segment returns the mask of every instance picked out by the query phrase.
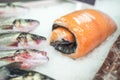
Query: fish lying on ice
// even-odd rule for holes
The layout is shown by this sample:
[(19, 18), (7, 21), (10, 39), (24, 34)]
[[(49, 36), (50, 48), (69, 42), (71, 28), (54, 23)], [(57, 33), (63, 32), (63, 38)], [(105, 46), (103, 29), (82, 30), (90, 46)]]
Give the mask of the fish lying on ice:
[(29, 9), (25, 7), (20, 5), (16, 5), (12, 3), (1, 3), (0, 6), (0, 17), (11, 17), (16, 16), (27, 13)]
[(113, 20), (108, 16), (104, 13), (93, 9), (86, 9), (82, 10), (76, 11), (61, 17), (56, 20), (55, 21), (53, 25), (52, 32), (50, 39), (50, 45), (54, 47), (57, 50), (70, 57), (75, 59), (78, 58), (82, 57), (89, 53), (92, 50), (99, 45), (109, 36), (116, 31), (117, 27), (117, 26)]
[(25, 48), (29, 48), (33, 47), (34, 48), (39, 45), (47, 39), (45, 37), (34, 34), (29, 33), (25, 32), (19, 32), (15, 31), (17, 32), (8, 32), (0, 33), (0, 46), (3, 47), (1, 46), (10, 47), (17, 47), (22, 48), (20, 47)]
[(29, 71), (20, 69), (19, 66), (20, 66), (19, 63), (14, 63), (10, 64), (0, 67), (0, 80), (56, 80), (44, 74), (34, 71)]
[(47, 53), (45, 51), (41, 51), (33, 49), (19, 49), (17, 50), (0, 50), (0, 61), (4, 61), (5, 62), (6, 60), (7, 64), (9, 62), (10, 63), (17, 62), (21, 62), (21, 68), (24, 69), (32, 68), (37, 66), (41, 64), (47, 63), (49, 59), (47, 56)]
[(28, 32), (33, 31), (38, 25), (39, 27), (40, 22), (36, 20), (30, 19), (16, 19), (11, 23), (13, 24), (7, 25), (0, 25), (0, 30), (5, 30), (3, 31), (7, 30), (20, 31)]

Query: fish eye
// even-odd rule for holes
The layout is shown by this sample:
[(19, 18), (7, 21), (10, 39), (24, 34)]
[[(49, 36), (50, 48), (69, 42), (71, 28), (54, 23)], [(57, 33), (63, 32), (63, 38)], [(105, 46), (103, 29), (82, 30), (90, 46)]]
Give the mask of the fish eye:
[(27, 39), (26, 36), (27, 33), (21, 33), (17, 38), (18, 42), (19, 41), (23, 38)]
[(17, 38), (22, 39), (20, 38), (25, 38), (25, 36), (21, 35)]
[(20, 50), (18, 50), (13, 54), (15, 55), (20, 54)]

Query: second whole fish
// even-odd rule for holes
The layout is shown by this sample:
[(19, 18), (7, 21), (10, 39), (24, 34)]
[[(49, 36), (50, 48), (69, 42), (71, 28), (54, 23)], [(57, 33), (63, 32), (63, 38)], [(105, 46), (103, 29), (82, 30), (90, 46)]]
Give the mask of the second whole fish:
[(11, 3), (1, 3), (0, 6), (0, 17), (4, 18), (9, 17), (17, 16), (23, 14), (27, 13), (29, 10), (29, 8), (19, 5), (18, 5)]
[(19, 32), (15, 31), (17, 32), (8, 32), (0, 33), (0, 48), (5, 47), (9, 47), (24, 48), (34, 48), (35, 50), (35, 47), (40, 46), (42, 42), (46, 41), (46, 38), (42, 36), (38, 35), (25, 32)]
[(20, 69), (20, 67), (19, 63), (14, 63), (6, 65), (5, 65), (1, 67), (0, 68), (0, 80), (56, 80), (44, 74), (34, 71), (31, 70), (31, 71)]
[(33, 68), (37, 66), (48, 62), (49, 58), (47, 56), (47, 52), (43, 51), (41, 51), (33, 49), (17, 49), (19, 50), (15, 49), (17, 50), (0, 50), (0, 62), (4, 61), (5, 62), (6, 60), (6, 63), (20, 62), (21, 63), (20, 67), (21, 65), (21, 69), (26, 69)]
[(38, 25), (39, 27), (40, 22), (36, 20), (32, 19), (22, 19), (18, 18), (20, 19), (16, 19), (10, 24), (8, 24), (0, 25), (0, 30), (6, 31), (10, 30), (11, 31), (21, 31), (28, 32), (33, 31)]

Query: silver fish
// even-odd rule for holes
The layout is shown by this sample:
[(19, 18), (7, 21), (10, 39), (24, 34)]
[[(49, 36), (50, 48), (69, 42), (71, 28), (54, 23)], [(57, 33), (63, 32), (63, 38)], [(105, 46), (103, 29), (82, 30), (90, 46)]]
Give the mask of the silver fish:
[(39, 27), (40, 22), (36, 20), (30, 19), (16, 19), (11, 23), (13, 24), (8, 24), (2, 25), (0, 26), (0, 30), (5, 30), (3, 31), (7, 30), (5, 31), (9, 30), (16, 31), (21, 31), (28, 32), (33, 31), (38, 25)]
[(4, 4), (0, 4), (0, 17), (11, 17), (23, 14), (28, 12), (29, 9), (25, 7), (20, 5), (16, 5), (12, 3), (2, 3)]
[(34, 34), (29, 33), (25, 32), (19, 32), (15, 31), (17, 32), (8, 32), (0, 33), (0, 45), (1, 49), (3, 46), (7, 47), (11, 47), (26, 48), (31, 48), (31, 47), (35, 48), (36, 47), (46, 40), (46, 38), (45, 37)]
[(31, 71), (25, 70), (19, 68), (19, 63), (14, 63), (10, 64), (0, 67), (0, 80), (56, 80), (46, 75), (35, 71)]
[(26, 69), (35, 67), (41, 64), (43, 64), (47, 62), (48, 62), (49, 58), (47, 57), (47, 53), (45, 51), (41, 51), (33, 49), (20, 49), (16, 50), (0, 50), (0, 62), (4, 61), (5, 62), (6, 60), (7, 64), (9, 62), (10, 63), (17, 62), (21, 62), (21, 69)]

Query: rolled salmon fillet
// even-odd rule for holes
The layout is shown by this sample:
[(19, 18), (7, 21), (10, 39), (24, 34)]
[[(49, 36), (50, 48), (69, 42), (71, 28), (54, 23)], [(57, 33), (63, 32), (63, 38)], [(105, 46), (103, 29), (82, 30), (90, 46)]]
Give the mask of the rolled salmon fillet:
[(81, 10), (70, 13), (55, 20), (53, 25), (52, 28), (52, 33), (50, 39), (50, 45), (54, 47), (57, 50), (70, 57), (74, 59), (82, 57), (89, 53), (92, 50), (102, 43), (104, 40), (114, 32), (116, 31), (117, 27), (115, 23), (109, 16), (102, 12), (94, 9), (84, 9), (82, 10)]

